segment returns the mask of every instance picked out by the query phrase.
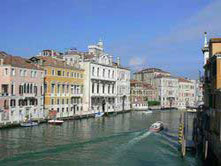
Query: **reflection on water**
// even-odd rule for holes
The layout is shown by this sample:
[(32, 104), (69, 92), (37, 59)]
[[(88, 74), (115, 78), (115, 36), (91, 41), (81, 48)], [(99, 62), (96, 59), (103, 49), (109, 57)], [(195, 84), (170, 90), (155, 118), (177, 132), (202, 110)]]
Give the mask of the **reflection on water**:
[[(141, 112), (134, 112), (96, 119), (88, 119), (72, 121), (67, 121), (61, 126), (53, 126), (46, 124), (31, 128), (24, 128), (6, 129), (0, 131), (0, 165), (40, 165), (70, 165), (138, 165), (201, 165), (200, 161), (189, 153), (186, 158), (182, 159), (178, 150), (177, 136), (178, 130), (180, 113), (177, 111), (158, 112), (160, 111), (149, 114), (144, 114)], [(152, 123), (159, 120), (164, 122), (167, 128), (160, 133), (151, 133), (147, 130)]]

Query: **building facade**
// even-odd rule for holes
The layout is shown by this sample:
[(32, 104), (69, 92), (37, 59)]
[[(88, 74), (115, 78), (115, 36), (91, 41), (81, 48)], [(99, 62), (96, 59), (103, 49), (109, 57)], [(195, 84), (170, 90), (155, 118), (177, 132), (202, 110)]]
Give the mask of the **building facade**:
[(169, 108), (173, 107), (177, 108), (179, 99), (178, 100), (179, 88), (179, 83), (178, 78), (171, 76), (164, 76), (158, 75), (160, 76), (155, 77), (157, 89), (158, 91), (159, 100), (161, 104), (161, 108)]
[(177, 107), (180, 109), (186, 109), (188, 107), (195, 107), (196, 103), (195, 94), (196, 96), (195, 91), (195, 85), (193, 81), (182, 78), (178, 78), (179, 87), (177, 88), (179, 88), (178, 93), (179, 93), (178, 96), (178, 102)]
[(145, 83), (141, 81), (133, 80), (131, 80), (131, 108), (137, 110), (143, 109), (142, 110), (148, 109), (148, 101), (155, 101), (156, 95), (154, 88), (149, 84)]
[(221, 158), (220, 160), (221, 153), (220, 149), (221, 149), (221, 96), (221, 44), (221, 38), (213, 38), (209, 40), (209, 43), (207, 43), (207, 39), (205, 36), (205, 42), (204, 46), (202, 50), (204, 57), (205, 64), (204, 67), (204, 106), (197, 115), (196, 122), (196, 129), (197, 133), (196, 134), (195, 141), (204, 147), (207, 142), (208, 146), (207, 156), (212, 157), (212, 162), (217, 161), (216, 165), (221, 165)]
[(110, 112), (126, 110), (130, 110), (130, 70), (121, 66), (119, 57), (117, 59), (117, 63), (114, 62), (113, 57), (104, 52), (103, 43), (101, 40), (97, 44), (88, 46), (88, 52), (81, 52), (74, 50), (70, 50), (65, 53), (64, 56), (65, 61), (71, 65), (77, 62), (79, 63), (81, 67), (85, 70), (85, 76), (84, 83), (85, 87), (84, 94), (84, 99), (85, 111), (89, 114), (99, 112)]
[(0, 52), (0, 95), (1, 93), (0, 100), (0, 123), (18, 123), (28, 119), (40, 120), (45, 118), (45, 113), (43, 107), (44, 102), (43, 101), (44, 87), (43, 89), (44, 81), (44, 70), (36, 65), (31, 64), (29, 60), (19, 57), (9, 55), (3, 52)]
[(57, 118), (65, 118), (83, 114), (83, 101), (84, 77), (84, 70), (73, 66), (67, 65), (66, 62), (61, 59), (56, 58), (48, 56), (37, 56), (30, 59), (34, 64), (41, 66), (44, 70), (45, 75), (44, 84), (45, 93), (44, 98), (44, 107), (47, 117), (50, 118), (51, 112), (57, 112), (56, 115)]

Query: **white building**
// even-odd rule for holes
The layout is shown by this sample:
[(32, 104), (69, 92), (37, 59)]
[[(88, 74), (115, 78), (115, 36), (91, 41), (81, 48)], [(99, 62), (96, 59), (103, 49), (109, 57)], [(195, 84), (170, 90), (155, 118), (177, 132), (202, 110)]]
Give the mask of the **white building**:
[(158, 90), (159, 100), (161, 104), (161, 107), (164, 108), (176, 107), (177, 109), (178, 97), (178, 86), (179, 88), (178, 78), (170, 76), (157, 76), (156, 78), (155, 76), (156, 85)]
[(119, 57), (116, 64), (113, 60), (113, 57), (105, 53), (103, 47), (103, 42), (99, 41), (97, 45), (92, 45), (88, 46), (88, 52), (82, 53), (76, 50), (71, 52), (70, 51), (64, 54), (64, 58), (70, 65), (74, 63), (79, 63), (85, 71), (84, 89), (83, 102), (83, 108), (85, 113), (89, 114), (97, 112), (110, 112), (126, 110), (130, 110), (130, 70), (121, 66)]
[(130, 70), (126, 69), (127, 68), (120, 67), (120, 61), (118, 58), (117, 62), (118, 61), (116, 69), (117, 74), (116, 77), (117, 78), (116, 83), (117, 93), (116, 100), (117, 98), (115, 105), (116, 103), (116, 109), (117, 111), (128, 110), (130, 109)]
[(178, 98), (178, 103), (177, 107), (180, 109), (186, 109), (188, 107), (195, 107), (195, 85), (193, 81), (192, 80), (188, 80), (183, 78), (180, 78), (178, 79), (179, 83), (179, 89), (178, 93), (179, 91)]

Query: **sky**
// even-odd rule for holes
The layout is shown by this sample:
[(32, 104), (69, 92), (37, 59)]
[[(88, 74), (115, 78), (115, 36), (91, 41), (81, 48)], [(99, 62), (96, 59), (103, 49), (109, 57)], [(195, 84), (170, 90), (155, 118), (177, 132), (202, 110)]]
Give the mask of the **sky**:
[(132, 72), (149, 67), (156, 67), (170, 72), (174, 75), (192, 78), (197, 78), (203, 65), (203, 56), (201, 51), (204, 41), (204, 31), (208, 32), (208, 38), (215, 37), (221, 37), (221, 0), (0, 0), (0, 7), (1, 11), (0, 18), (0, 50), (4, 51), (10, 54), (18, 56), (29, 57), (34, 56), (44, 49), (53, 49), (61, 51), (74, 47), (81, 51), (87, 51), (87, 46), (91, 44), (96, 44), (99, 39), (103, 39), (105, 51), (115, 57), (119, 56), (123, 65), (131, 68)]

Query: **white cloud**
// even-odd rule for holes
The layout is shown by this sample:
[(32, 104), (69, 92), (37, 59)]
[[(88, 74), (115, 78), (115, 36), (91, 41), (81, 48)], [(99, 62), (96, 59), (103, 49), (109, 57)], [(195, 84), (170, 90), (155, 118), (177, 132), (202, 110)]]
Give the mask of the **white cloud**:
[(146, 58), (142, 57), (132, 57), (129, 61), (129, 66), (136, 70), (139, 70), (145, 67), (147, 63)]

